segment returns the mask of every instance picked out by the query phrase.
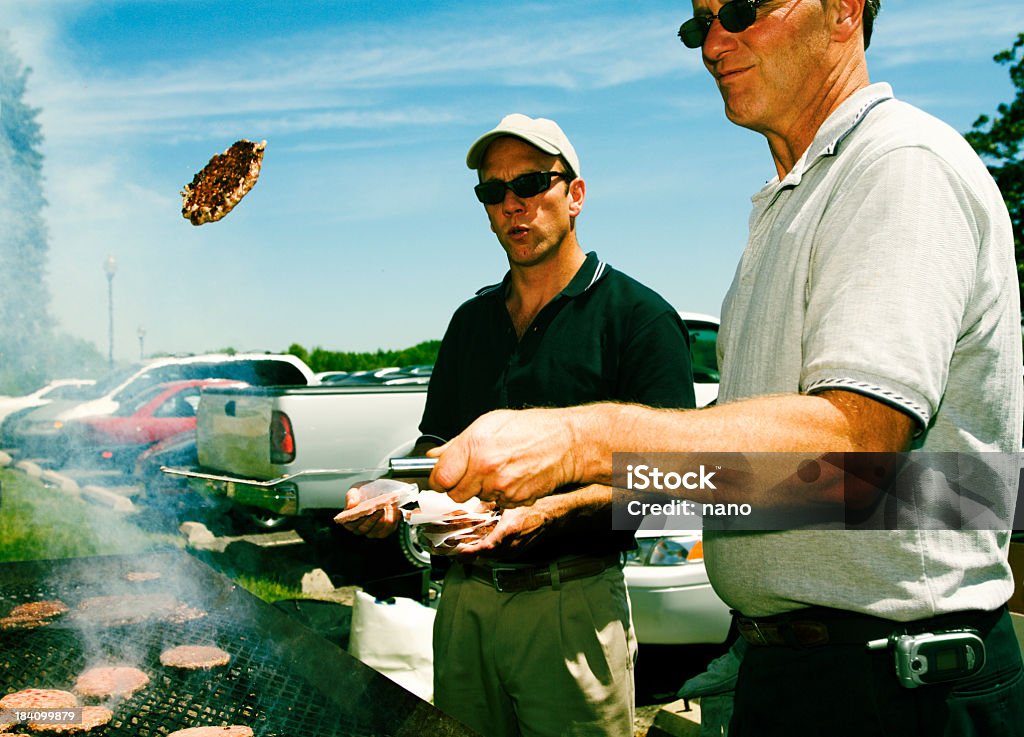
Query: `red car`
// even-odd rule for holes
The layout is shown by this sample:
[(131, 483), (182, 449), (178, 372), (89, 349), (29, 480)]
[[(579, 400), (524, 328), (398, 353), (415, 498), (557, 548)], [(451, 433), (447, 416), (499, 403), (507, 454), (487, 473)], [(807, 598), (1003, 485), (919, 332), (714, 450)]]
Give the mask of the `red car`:
[(174, 434), (195, 429), (197, 409), (202, 388), (212, 386), (246, 386), (244, 382), (206, 379), (202, 380), (182, 380), (151, 386), (121, 404), (113, 414), (69, 420), (61, 429), (67, 441), (67, 454), (64, 465), (74, 467), (107, 468), (130, 472), (138, 455), (152, 445)]

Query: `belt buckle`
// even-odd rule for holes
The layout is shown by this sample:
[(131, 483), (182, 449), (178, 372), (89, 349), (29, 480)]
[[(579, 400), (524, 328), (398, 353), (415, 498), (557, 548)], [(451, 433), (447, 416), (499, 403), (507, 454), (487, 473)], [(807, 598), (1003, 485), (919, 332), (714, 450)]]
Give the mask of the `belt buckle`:
[(499, 581), (499, 573), (508, 572), (515, 572), (516, 568), (506, 567), (491, 567), (491, 582), (497, 592), (505, 592), (505, 590)]
[(757, 621), (751, 618), (737, 618), (737, 626), (744, 638), (751, 644), (765, 646), (769, 644), (769, 640), (761, 630)]
[(753, 628), (752, 633), (756, 639), (756, 644), (759, 644), (763, 646), (769, 644), (768, 638), (764, 634), (761, 630), (758, 623), (755, 621), (751, 621)]

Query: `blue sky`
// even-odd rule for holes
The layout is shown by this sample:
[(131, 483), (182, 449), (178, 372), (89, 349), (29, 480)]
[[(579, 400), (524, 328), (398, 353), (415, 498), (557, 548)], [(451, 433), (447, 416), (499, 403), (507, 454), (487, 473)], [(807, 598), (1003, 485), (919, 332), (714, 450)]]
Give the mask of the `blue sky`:
[[(115, 255), (115, 357), (125, 360), (139, 356), (138, 329), (145, 330), (145, 352), (198, 352), (225, 347), (279, 351), (293, 342), (336, 350), (399, 348), (442, 335), (451, 312), (480, 286), (499, 280), (507, 265), (471, 189), (476, 179), (463, 162), (468, 145), (510, 111), (559, 120), (579, 152), (589, 194), (578, 227), (582, 246), (656, 289), (680, 309), (716, 314), (745, 241), (750, 195), (775, 172), (763, 138), (727, 123), (720, 98), (696, 53), (678, 43), (675, 30), (691, 13), (689, 3), (662, 0), (524, 3), (373, 1), (360, 2), (0, 0), (0, 27), (9, 30), (18, 53), (31, 68), (28, 102), (42, 109), (53, 312), (64, 330), (107, 349), (105, 257)], [(991, 60), (1024, 30), (1024, 2), (997, 0), (980, 5), (949, 0), (885, 0), (868, 57), (873, 81), (891, 81), (897, 94), (962, 130), (1014, 93), (1006, 69)], [(233, 213), (220, 222), (196, 228), (180, 217), (180, 189), (210, 157), (240, 137), (269, 141), (260, 182)]]

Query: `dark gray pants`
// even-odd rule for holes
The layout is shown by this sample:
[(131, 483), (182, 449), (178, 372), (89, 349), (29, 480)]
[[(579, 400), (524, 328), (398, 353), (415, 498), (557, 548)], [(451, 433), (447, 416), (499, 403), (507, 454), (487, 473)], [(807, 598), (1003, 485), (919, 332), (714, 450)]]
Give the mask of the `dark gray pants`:
[(1024, 670), (1019, 647), (1008, 612), (1004, 611), (988, 631), (980, 633), (986, 645), (986, 665), (980, 672), (964, 680), (909, 689), (900, 685), (895, 675), (892, 652), (869, 650), (863, 645), (830, 645), (806, 648), (774, 647), (749, 647), (745, 655), (738, 678), (730, 737), (876, 736), (913, 737), (1024, 737)]

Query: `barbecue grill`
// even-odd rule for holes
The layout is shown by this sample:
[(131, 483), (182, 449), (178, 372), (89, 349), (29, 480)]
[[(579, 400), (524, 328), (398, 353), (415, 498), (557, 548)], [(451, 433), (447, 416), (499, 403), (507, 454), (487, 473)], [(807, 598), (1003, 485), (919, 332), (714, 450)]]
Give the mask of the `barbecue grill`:
[[(0, 695), (31, 687), (71, 690), (81, 671), (100, 664), (135, 665), (151, 677), (147, 687), (128, 698), (104, 703), (114, 711), (111, 723), (88, 734), (110, 737), (163, 735), (187, 727), (238, 724), (251, 727), (257, 737), (369, 737), (438, 735), (456, 737), (476, 734), (251, 594), (188, 554), (175, 551), (135, 556), (113, 556), (0, 564), (0, 614), (23, 602), (58, 598), (73, 610), (41, 628), (0, 631)], [(166, 597), (169, 593), (187, 606), (207, 612), (206, 616), (181, 622), (141, 609), (144, 621), (133, 623), (89, 622), (75, 615), (76, 606), (89, 597), (119, 595)], [(184, 671), (160, 665), (159, 652), (180, 644), (214, 645), (232, 654), (230, 665), (208, 671)], [(134, 583), (124, 579), (128, 571), (154, 571), (162, 574), (155, 580)]]

